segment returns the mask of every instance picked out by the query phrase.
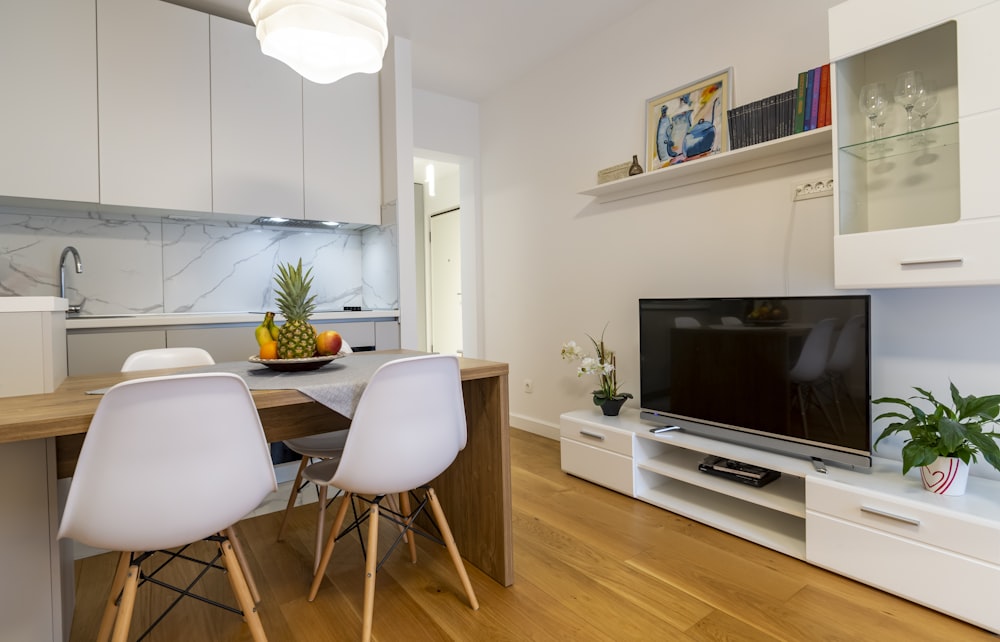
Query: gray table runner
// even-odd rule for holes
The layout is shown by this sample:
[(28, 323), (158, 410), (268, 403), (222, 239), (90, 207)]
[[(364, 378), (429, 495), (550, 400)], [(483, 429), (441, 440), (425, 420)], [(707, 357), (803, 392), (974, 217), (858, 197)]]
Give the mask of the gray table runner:
[[(348, 418), (352, 418), (363, 391), (376, 370), (385, 363), (414, 355), (363, 353), (354, 353), (333, 361), (316, 370), (295, 372), (283, 372), (272, 370), (263, 365), (246, 362), (227, 362), (187, 369), (184, 373), (222, 372), (235, 374), (241, 377), (251, 390), (294, 389)], [(87, 394), (102, 394), (105, 390), (91, 391)]]

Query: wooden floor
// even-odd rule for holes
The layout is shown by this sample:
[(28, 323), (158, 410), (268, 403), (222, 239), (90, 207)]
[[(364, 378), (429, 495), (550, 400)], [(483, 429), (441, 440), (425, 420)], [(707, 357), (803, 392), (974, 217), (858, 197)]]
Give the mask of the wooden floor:
[[(373, 636), (379, 640), (783, 640), (792, 641), (997, 640), (983, 630), (562, 473), (557, 442), (516, 430), (511, 432), (516, 581), (505, 590), (473, 567), (468, 569), (482, 608), (471, 611), (444, 549), (421, 539), (419, 564), (411, 565), (402, 550), (378, 572)], [(299, 642), (353, 640), (361, 636), (362, 562), (356, 538), (338, 543), (328, 575), (314, 603), (305, 601), (311, 576), (314, 504), (297, 508), (286, 541), (274, 542), (280, 512), (245, 520), (238, 527), (263, 597), (259, 610), (270, 640)], [(179, 640), (186, 642), (251, 640), (238, 615), (186, 599), (146, 639), (152, 641)], [(71, 640), (93, 640), (115, 559), (108, 554), (77, 561), (77, 604)], [(132, 640), (145, 628), (151, 610), (164, 599), (162, 588), (144, 586), (137, 603)], [(225, 579), (213, 572), (203, 591), (233, 603)]]

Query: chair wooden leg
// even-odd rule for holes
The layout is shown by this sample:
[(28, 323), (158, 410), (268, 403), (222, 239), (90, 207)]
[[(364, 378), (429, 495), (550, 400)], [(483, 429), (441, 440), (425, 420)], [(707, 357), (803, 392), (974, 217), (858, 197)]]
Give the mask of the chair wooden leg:
[(362, 642), (370, 642), (372, 629), (375, 583), (377, 566), (379, 556), (378, 549), (378, 539), (379, 507), (377, 503), (372, 503), (370, 509), (370, 515), (368, 521), (368, 537), (366, 561), (366, 571), (364, 589)]
[(223, 560), (231, 586), (240, 608), (249, 627), (254, 642), (266, 642), (267, 638), (262, 626), (259, 615), (242, 571), (241, 565), (233, 549), (231, 542), (227, 539), (219, 543), (223, 556)]
[(284, 534), (289, 516), (297, 497), (299, 488), (302, 482), (302, 478), (309, 461), (308, 457), (303, 457), (300, 463), (297, 473), (289, 498), (278, 533), (277, 538), (279, 542), (283, 540)]
[(434, 517), (453, 563), (458, 573), (472, 608), (478, 611), (479, 605), (462, 559), (438, 499), (433, 489), (428, 487), (427, 494)]
[[(411, 526), (413, 522), (411, 514), (411, 508), (409, 496), (407, 492), (399, 493), (399, 500), (403, 514), (405, 518), (407, 529)], [(410, 554), (411, 562), (415, 564), (417, 560), (416, 539), (414, 535), (411, 531), (407, 530), (405, 534)]]
[(127, 570), (121, 601), (119, 606), (112, 637), (112, 642), (126, 642), (128, 635), (132, 616), (134, 608), (140, 573), (138, 565), (131, 565)]
[(319, 505), (315, 537), (314, 556), (314, 573), (318, 570), (323, 542), (323, 537), (326, 509), (328, 490), (328, 486), (324, 485), (317, 485), (319, 494), (318, 501)]
[(118, 608), (118, 595), (123, 590), (131, 559), (130, 552), (121, 552), (109, 594), (99, 627), (97, 642), (107, 642), (111, 634)]
[(229, 539), (232, 544), (233, 549), (239, 562), (248, 587), (255, 604), (262, 601), (253, 576), (234, 526), (232, 526), (225, 530), (225, 534)]
[(352, 501), (352, 494), (346, 491), (342, 498), (332, 526), (318, 567), (315, 572), (311, 586), (308, 601), (313, 602), (317, 594), (335, 545), (337, 535), (341, 528), (349, 505)]

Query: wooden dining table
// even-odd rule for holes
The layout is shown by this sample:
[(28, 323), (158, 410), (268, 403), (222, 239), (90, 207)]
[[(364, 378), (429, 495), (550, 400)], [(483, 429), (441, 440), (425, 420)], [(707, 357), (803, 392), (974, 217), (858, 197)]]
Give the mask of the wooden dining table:
[[(468, 432), (467, 444), (450, 467), (432, 483), (438, 493), (460, 551), (465, 559), (504, 587), (513, 584), (513, 551), (509, 433), (508, 364), (475, 359), (459, 358)], [(6, 470), (0, 470), (0, 486), (19, 482), (11, 477), (19, 466), (33, 473), (39, 465), (48, 487), (47, 532), (36, 532), (39, 538), (49, 538), (51, 589), (56, 607), (53, 617), (73, 599), (64, 583), (66, 574), (72, 574), (72, 564), (59, 559), (59, 546), (55, 539), (58, 517), (56, 480), (72, 476), (79, 451), (101, 396), (87, 393), (106, 388), (125, 380), (181, 372), (185, 369), (69, 377), (52, 393), (0, 398), (0, 467), (10, 463)], [(350, 420), (294, 389), (251, 390), (268, 442), (273, 442), (350, 427)], [(0, 526), (0, 568), (9, 568), (19, 561), (17, 547), (24, 533), (5, 533)], [(0, 490), (0, 508), (4, 520), (18, 520), (18, 511), (24, 512), (25, 498)], [(0, 602), (17, 597), (24, 584), (7, 574), (0, 581)], [(0, 616), (0, 639), (4, 639), (4, 625)], [(26, 466), (25, 456), (37, 460)], [(31, 451), (13, 451), (19, 445)], [(44, 520), (35, 520), (40, 531)], [(398, 351), (401, 356), (417, 353)]]

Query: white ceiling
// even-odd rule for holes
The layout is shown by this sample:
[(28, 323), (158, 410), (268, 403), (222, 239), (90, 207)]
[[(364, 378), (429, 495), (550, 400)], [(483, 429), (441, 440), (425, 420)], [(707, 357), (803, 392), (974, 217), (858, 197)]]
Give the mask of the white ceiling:
[[(525, 73), (541, 61), (636, 9), (650, 0), (386, 0), (390, 33), (412, 41), (414, 85), (418, 88), (478, 102)], [(250, 0), (166, 0), (174, 3), (250, 24), (247, 8)]]

